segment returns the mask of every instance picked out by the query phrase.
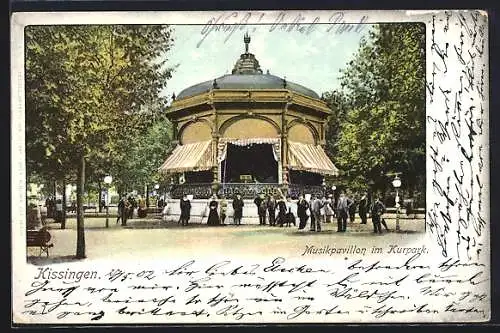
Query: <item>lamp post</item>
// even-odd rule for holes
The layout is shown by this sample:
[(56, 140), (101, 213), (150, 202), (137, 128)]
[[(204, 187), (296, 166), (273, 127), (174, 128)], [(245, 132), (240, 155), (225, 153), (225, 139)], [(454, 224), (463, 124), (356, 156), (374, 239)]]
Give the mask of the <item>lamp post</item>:
[(332, 185), (331, 188), (332, 193), (331, 191), (331, 193), (333, 202), (331, 203), (334, 204), (336, 196), (336, 193), (335, 192), (337, 188), (335, 185)]
[(335, 218), (337, 217), (337, 213), (336, 206), (337, 208), (336, 201), (336, 194), (335, 192), (337, 188), (336, 185), (332, 185), (331, 188), (332, 192), (332, 196), (331, 203), (332, 204), (334, 208), (333, 209), (333, 217)]
[(398, 232), (400, 231), (399, 218), (399, 210), (400, 206), (399, 201), (399, 194), (398, 190), (401, 185), (401, 180), (396, 173), (395, 177), (392, 182), (393, 187), (396, 189), (396, 196), (395, 200), (396, 208), (396, 231)]
[(159, 199), (158, 191), (160, 187), (160, 185), (159, 184), (155, 184), (154, 187), (155, 191), (154, 189), (154, 194), (156, 198), (156, 207), (158, 207), (158, 197)]
[(109, 228), (109, 188), (110, 183), (111, 185), (112, 180), (112, 176), (109, 175), (104, 177), (104, 182), (106, 185), (106, 228)]

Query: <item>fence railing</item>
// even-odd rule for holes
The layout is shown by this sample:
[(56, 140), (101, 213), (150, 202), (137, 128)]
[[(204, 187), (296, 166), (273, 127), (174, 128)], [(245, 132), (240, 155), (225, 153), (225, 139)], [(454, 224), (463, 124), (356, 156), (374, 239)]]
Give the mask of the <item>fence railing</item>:
[[(322, 195), (324, 190), (322, 186), (295, 184), (261, 183), (228, 183), (224, 184), (220, 184), (217, 191), (217, 196), (233, 197), (239, 193), (244, 199), (249, 199), (254, 198), (260, 195), (268, 196), (275, 196), (288, 195), (293, 198), (297, 198), (301, 194), (307, 193), (317, 195)], [(205, 199), (210, 197), (213, 193), (212, 183), (192, 183), (190, 184), (177, 184), (172, 186), (170, 192), (171, 197), (176, 199), (181, 198), (183, 194), (192, 195), (196, 199)]]

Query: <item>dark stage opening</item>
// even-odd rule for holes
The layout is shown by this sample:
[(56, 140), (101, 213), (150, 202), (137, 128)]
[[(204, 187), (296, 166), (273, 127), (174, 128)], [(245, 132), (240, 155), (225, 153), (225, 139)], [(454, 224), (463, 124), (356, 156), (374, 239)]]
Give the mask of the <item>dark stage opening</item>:
[(221, 174), (223, 183), (241, 183), (245, 182), (254, 183), (278, 183), (278, 164), (274, 157), (272, 144), (255, 144), (243, 146), (228, 144), (226, 158), (221, 164)]
[(291, 184), (310, 185), (317, 186), (322, 185), (323, 180), (323, 176), (319, 174), (305, 171), (294, 170), (290, 170), (289, 173), (289, 180)]
[(185, 182), (188, 183), (211, 183), (213, 179), (213, 172), (210, 170), (206, 171), (190, 172), (185, 172)]

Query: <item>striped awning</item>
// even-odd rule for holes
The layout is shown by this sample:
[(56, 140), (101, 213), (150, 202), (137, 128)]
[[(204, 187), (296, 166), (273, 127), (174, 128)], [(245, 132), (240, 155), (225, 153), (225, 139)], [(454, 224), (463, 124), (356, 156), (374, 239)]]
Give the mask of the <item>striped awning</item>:
[(323, 174), (338, 175), (338, 170), (326, 154), (322, 147), (318, 145), (295, 142), (288, 141), (288, 156), (289, 168), (293, 170), (300, 170)]
[(213, 167), (212, 148), (212, 141), (203, 141), (201, 142), (193, 143), (182, 145), (178, 145), (158, 170), (163, 173), (176, 173), (190, 171), (197, 171), (208, 170)]

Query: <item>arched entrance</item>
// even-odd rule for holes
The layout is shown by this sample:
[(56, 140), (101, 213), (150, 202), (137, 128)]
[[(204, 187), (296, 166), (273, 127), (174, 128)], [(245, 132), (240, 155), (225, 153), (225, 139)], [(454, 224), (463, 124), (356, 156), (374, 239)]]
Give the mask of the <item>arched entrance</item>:
[(244, 145), (234, 142), (232, 143), (228, 142), (225, 159), (221, 161), (221, 183), (278, 183), (278, 161), (274, 156), (272, 144), (268, 143), (253, 143)]

